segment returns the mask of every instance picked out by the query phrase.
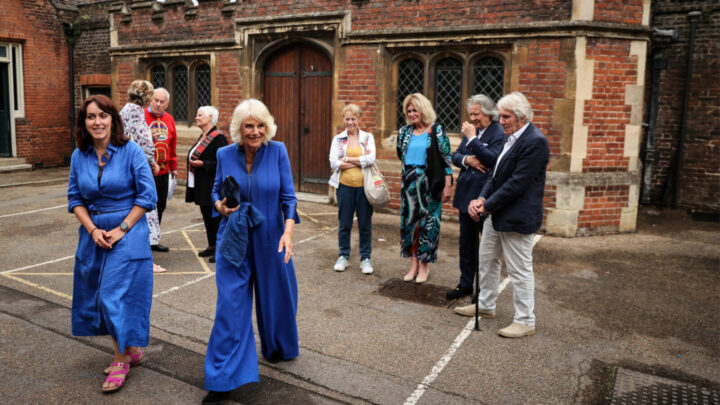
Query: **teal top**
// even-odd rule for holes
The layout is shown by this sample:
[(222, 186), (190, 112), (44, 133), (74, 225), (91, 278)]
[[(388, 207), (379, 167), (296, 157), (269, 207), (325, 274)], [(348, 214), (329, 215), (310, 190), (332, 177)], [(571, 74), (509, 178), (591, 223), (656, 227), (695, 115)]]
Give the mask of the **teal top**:
[(427, 144), (428, 131), (420, 135), (412, 135), (409, 142), (405, 156), (405, 166), (426, 166)]

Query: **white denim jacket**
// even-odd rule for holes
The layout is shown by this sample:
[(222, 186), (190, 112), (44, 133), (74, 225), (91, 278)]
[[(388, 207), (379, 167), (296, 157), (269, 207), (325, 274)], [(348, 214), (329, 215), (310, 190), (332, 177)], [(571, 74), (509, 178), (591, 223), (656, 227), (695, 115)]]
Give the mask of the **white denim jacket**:
[[(343, 163), (348, 143), (347, 129), (342, 132), (335, 136), (332, 142), (329, 155), (330, 166), (333, 173), (329, 181), (330, 185), (336, 188), (339, 187), (339, 182), (341, 171), (339, 166)], [(363, 168), (373, 164), (376, 159), (376, 151), (374, 139), (372, 134), (359, 129), (359, 142), (363, 150), (362, 155), (359, 157), (361, 165)]]

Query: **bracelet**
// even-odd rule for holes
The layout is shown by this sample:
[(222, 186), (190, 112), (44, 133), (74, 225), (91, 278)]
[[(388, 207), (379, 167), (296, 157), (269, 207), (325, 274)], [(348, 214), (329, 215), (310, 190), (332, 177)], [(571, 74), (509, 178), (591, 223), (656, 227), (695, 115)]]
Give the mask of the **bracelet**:
[(89, 233), (90, 236), (92, 237), (93, 232), (99, 228), (96, 227), (92, 229)]
[(343, 161), (346, 163), (348, 163), (348, 156), (344, 156)]

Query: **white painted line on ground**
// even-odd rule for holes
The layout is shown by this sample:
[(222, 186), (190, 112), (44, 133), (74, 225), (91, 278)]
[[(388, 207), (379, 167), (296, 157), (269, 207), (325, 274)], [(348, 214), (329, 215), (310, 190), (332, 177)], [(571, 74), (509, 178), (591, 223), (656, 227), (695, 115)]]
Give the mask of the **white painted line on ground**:
[[(422, 396), (431, 383), (437, 378), (440, 373), (451, 359), (457, 350), (474, 329), (475, 320), (474, 318), (469, 321), (443, 356), (434, 366), (430, 372), (417, 387), (415, 391), (411, 395), (405, 402), (404, 405), (415, 405)], [(500, 283), (498, 295), (502, 292), (509, 283), (509, 279), (507, 277)]]
[(161, 296), (180, 289), (186, 287), (204, 280), (216, 274), (214, 272), (201, 277), (181, 285), (173, 287), (167, 290), (154, 295), (153, 294), (153, 298), (157, 298)]
[(32, 268), (37, 267), (48, 264), (50, 264), (65, 260), (71, 259), (75, 257), (73, 254), (72, 256), (68, 256), (57, 259), (44, 262), (36, 264), (26, 266), (19, 268), (7, 270), (0, 272), (0, 274), (7, 274), (16, 272)]
[(338, 228), (338, 226), (334, 226), (336, 227), (330, 228), (328, 230), (302, 240), (294, 244), (297, 245), (298, 245), (315, 239), (324, 235), (328, 232), (330, 231), (337, 230)]
[(21, 212), (17, 213), (0, 215), (0, 219), (1, 218), (16, 216), (28, 214), (45, 211), (50, 210), (67, 207), (67, 203), (62, 205), (45, 208), (34, 210)]
[[(422, 396), (431, 383), (435, 380), (450, 360), (456, 351), (470, 334), (470, 333), (474, 328), (475, 319), (470, 319), (461, 332), (447, 351), (435, 365), (430, 372), (417, 387), (415, 391), (411, 395), (405, 402), (404, 405), (415, 405)], [(510, 281), (507, 276), (500, 284), (498, 288), (498, 296), (506, 288)], [(537, 233), (533, 238), (533, 247), (543, 236)]]
[(189, 229), (195, 227), (203, 225), (202, 223), (197, 223), (199, 224), (194, 224), (183, 227), (178, 229), (165, 232), (162, 233), (162, 235), (165, 235), (173, 233), (178, 232)]

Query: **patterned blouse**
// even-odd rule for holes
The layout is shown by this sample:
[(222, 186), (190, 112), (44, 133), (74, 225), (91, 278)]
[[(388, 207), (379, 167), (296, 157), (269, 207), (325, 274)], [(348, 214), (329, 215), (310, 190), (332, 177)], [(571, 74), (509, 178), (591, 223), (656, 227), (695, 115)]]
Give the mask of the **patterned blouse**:
[(155, 162), (154, 156), (155, 150), (154, 143), (152, 139), (148, 125), (145, 119), (143, 108), (133, 103), (127, 102), (120, 112), (120, 116), (123, 122), (125, 129), (125, 135), (131, 140), (138, 144), (142, 149), (148, 160), (148, 163), (152, 166)]

